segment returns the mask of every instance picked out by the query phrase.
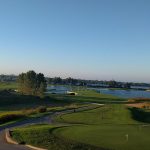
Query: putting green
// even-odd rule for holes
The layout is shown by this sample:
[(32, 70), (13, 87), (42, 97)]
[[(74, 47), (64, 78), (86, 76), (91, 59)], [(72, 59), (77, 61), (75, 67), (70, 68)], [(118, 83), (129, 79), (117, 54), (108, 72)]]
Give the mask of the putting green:
[(150, 127), (141, 127), (137, 125), (91, 125), (85, 126), (87, 125), (83, 125), (81, 126), (74, 126), (63, 128), (58, 129), (54, 132), (57, 136), (61, 136), (61, 137), (73, 140), (80, 142), (106, 148), (120, 150), (134, 150), (132, 149), (141, 150), (149, 150), (150, 144)]

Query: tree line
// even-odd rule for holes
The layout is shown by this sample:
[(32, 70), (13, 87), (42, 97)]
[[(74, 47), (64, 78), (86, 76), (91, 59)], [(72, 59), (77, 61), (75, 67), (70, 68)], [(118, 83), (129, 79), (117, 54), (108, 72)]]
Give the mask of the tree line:
[(1, 74), (0, 77), (0, 82), (15, 82), (17, 80), (17, 76), (15, 75), (7, 75)]
[(129, 88), (131, 87), (133, 83), (125, 82), (118, 82), (114, 80), (108, 81), (104, 81), (92, 80), (76, 79), (70, 77), (65, 79), (63, 79), (59, 77), (55, 77), (53, 78), (47, 78), (48, 85), (49, 84), (54, 84), (67, 85), (82, 86), (94, 86), (94, 85), (99, 87), (100, 86), (105, 86), (111, 88)]
[(48, 85), (49, 84), (54, 84), (69, 85), (76, 85), (83, 86), (87, 84), (87, 81), (85, 80), (79, 79), (75, 79), (70, 77), (65, 79), (63, 79), (60, 77), (55, 77), (53, 78), (47, 78)]
[(60, 77), (52, 77), (54, 78), (47, 77), (43, 77), (45, 76), (41, 73), (37, 74), (33, 71), (28, 71), (30, 72), (20, 74), (19, 76), (13, 75), (0, 75), (0, 82), (14, 82), (18, 81), (19, 85), (19, 91), (24, 94), (37, 95), (42, 95), (46, 90), (47, 84), (55, 84), (65, 85), (84, 86), (91, 86), (98, 87), (102, 86), (103, 87), (118, 88), (131, 88), (131, 86), (141, 86), (150, 87), (150, 84), (146, 83), (122, 82), (118, 82), (114, 80), (108, 81), (91, 80), (81, 79), (77, 79), (69, 77), (69, 78), (64, 79)]

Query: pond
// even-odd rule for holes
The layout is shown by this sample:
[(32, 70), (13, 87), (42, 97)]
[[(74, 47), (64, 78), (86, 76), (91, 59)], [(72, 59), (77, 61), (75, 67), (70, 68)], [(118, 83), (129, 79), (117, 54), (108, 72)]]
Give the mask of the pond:
[[(113, 90), (106, 88), (87, 88), (89, 89), (93, 89), (100, 93), (105, 94), (107, 94), (117, 96), (123, 98), (140, 98), (138, 97), (143, 98), (150, 98), (150, 92), (142, 90)], [(63, 86), (63, 85), (61, 86), (57, 85), (59, 86), (55, 85), (57, 86), (48, 86), (47, 88), (47, 92), (45, 93), (56, 94), (66, 94), (68, 90), (69, 91), (73, 91), (72, 90), (71, 86)]]
[(69, 92), (71, 90), (71, 88), (64, 86), (48, 86), (47, 88), (47, 92), (45, 93), (56, 94), (66, 94), (68, 90)]
[(150, 98), (150, 92), (149, 91), (139, 90), (117, 90), (103, 89), (96, 89), (96, 91), (97, 91), (104, 94), (108, 94), (116, 96), (123, 98)]

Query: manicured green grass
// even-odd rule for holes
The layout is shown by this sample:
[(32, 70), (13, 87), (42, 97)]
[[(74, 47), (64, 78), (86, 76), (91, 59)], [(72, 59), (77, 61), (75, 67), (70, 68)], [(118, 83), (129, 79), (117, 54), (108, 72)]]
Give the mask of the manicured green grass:
[(58, 121), (69, 124), (69, 126), (62, 126), (57, 128), (57, 126), (42, 125), (36, 126), (32, 126), (25, 128), (20, 128), (13, 131), (13, 136), (17, 141), (24, 142), (37, 146), (45, 147), (49, 149), (64, 149), (68, 150), (75, 149), (99, 149), (104, 148), (104, 149), (127, 150), (134, 150), (132, 149), (141, 150), (149, 150), (150, 144), (150, 137), (149, 139), (150, 132), (150, 128), (149, 124), (143, 126), (144, 123), (140, 122), (140, 120), (136, 118), (133, 119), (133, 113), (124, 105), (116, 104), (114, 105), (107, 105), (96, 109), (79, 112), (61, 115), (56, 118)]
[[(130, 125), (113, 125), (115, 124), (110, 125), (106, 125), (102, 124), (104, 125), (87, 125), (73, 126), (65, 128), (61, 128), (56, 130), (55, 133), (58, 136), (66, 138), (80, 142), (80, 141), (93, 145), (106, 148), (118, 150), (134, 150), (132, 149), (141, 150), (149, 150), (150, 144), (150, 137), (149, 139), (150, 131), (150, 127), (144, 127), (140, 129), (140, 126)], [(127, 141), (127, 136), (126, 138), (127, 133), (129, 138)]]
[[(149, 150), (150, 144), (150, 137), (149, 139), (150, 131), (150, 126), (142, 126), (143, 122), (140, 122), (139, 118), (134, 118), (133, 120), (133, 116), (132, 111), (131, 111), (123, 105), (106, 105), (104, 107), (88, 111), (80, 112), (69, 114), (64, 115), (57, 117), (57, 121), (59, 121), (69, 123), (73, 126), (61, 128), (56, 130), (55, 131), (54, 133), (58, 136), (66, 138), (80, 142), (81, 141), (84, 143), (93, 145), (106, 148), (118, 150), (134, 150), (132, 149), (141, 150)], [(127, 141), (127, 137), (128, 135), (128, 139)]]
[(69, 123), (91, 124), (97, 125), (98, 124), (137, 124), (138, 122), (132, 119), (132, 115), (131, 113), (125, 105), (114, 104), (112, 105), (105, 105), (95, 109), (87, 111), (79, 112), (68, 114), (63, 115), (61, 116), (57, 116), (57, 121), (59, 121)]
[(33, 125), (31, 126), (27, 126), (29, 127), (15, 129), (12, 133), (13, 138), (19, 142), (20, 143), (25, 143), (40, 147), (49, 149), (50, 150), (96, 150), (100, 149), (93, 146), (87, 144), (83, 144), (79, 142), (77, 142), (67, 139), (58, 137), (53, 134), (53, 131), (58, 128), (62, 128), (58, 126), (42, 125)]
[(14, 90), (18, 88), (18, 84), (15, 82), (0, 82), (0, 90), (10, 89), (14, 89)]
[(77, 89), (79, 88), (77, 86), (74, 91), (78, 93), (79, 94), (75, 96), (67, 95), (63, 94), (65, 95), (61, 95), (57, 94), (55, 95), (49, 94), (58, 100), (65, 101), (71, 101), (75, 102), (73, 101), (80, 102), (89, 102), (104, 103), (123, 103), (127, 101), (126, 99), (120, 98), (115, 96), (103, 94), (99, 93), (94, 90), (89, 90), (85, 88), (81, 89)]
[[(100, 94), (93, 90), (89, 90), (85, 88), (73, 87), (73, 91), (77, 92), (79, 94), (76, 96), (62, 95), (57, 95), (50, 94), (49, 97), (41, 99), (41, 98), (16, 94), (6, 95), (0, 95), (0, 109), (2, 114), (0, 116), (7, 113), (8, 109), (19, 114), (24, 109), (35, 109), (40, 106), (46, 106), (49, 113), (68, 109), (75, 108), (82, 106), (87, 105), (87, 102), (94, 103), (102, 103), (106, 104), (105, 106), (86, 111), (78, 112), (62, 115), (56, 117), (56, 121), (61, 124), (64, 123), (70, 124), (70, 126), (61, 127), (55, 126), (43, 125), (31, 126), (24, 128), (15, 129), (13, 133), (14, 138), (21, 143), (25, 142), (29, 144), (55, 150), (74, 150), (72, 149), (80, 150), (101, 149), (101, 147), (106, 148), (120, 150), (149, 150), (150, 144), (150, 126), (145, 127), (141, 125), (147, 122), (149, 115), (148, 113), (142, 113), (139, 118), (139, 112), (128, 109), (127, 106), (123, 105), (127, 100), (109, 95)], [(37, 117), (48, 114), (46, 113), (40, 114), (32, 114), (31, 117)], [(74, 106), (75, 103), (79, 103), (78, 105)], [(144, 114), (144, 122), (142, 119)], [(127, 141), (127, 134), (129, 139)]]

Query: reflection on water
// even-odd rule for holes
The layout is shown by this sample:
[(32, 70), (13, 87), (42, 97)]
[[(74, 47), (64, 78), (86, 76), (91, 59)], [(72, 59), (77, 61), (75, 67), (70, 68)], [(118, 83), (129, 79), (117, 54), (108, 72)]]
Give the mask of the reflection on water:
[(104, 94), (108, 94), (121, 97), (124, 98), (140, 98), (138, 97), (146, 98), (150, 98), (150, 92), (146, 91), (138, 90), (117, 90), (103, 89), (96, 89), (97, 91), (103, 93)]
[(48, 86), (47, 88), (47, 92), (45, 93), (58, 94), (66, 94), (68, 90), (69, 92), (71, 90), (71, 88), (63, 86)]

